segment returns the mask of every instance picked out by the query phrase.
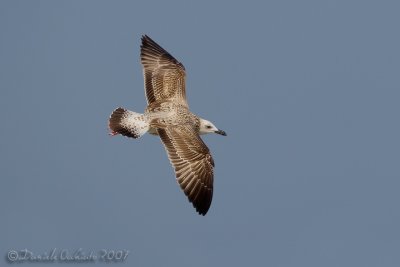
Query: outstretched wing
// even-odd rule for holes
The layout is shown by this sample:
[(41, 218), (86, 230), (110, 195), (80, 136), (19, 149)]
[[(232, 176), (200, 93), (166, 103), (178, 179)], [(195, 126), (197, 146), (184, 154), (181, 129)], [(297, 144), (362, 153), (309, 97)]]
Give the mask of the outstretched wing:
[(163, 129), (159, 128), (157, 131), (166, 149), (171, 163), (175, 170), (177, 181), (184, 192), (199, 214), (205, 215), (209, 209), (212, 201), (213, 191), (213, 172), (214, 162), (208, 148), (191, 126), (187, 125), (183, 125), (179, 126), (169, 127)]
[(142, 36), (141, 55), (141, 60), (144, 70), (145, 91), (148, 103), (149, 104), (155, 101), (162, 100), (173, 99), (179, 101), (181, 101), (186, 104), (185, 83), (185, 70), (184, 66), (165, 50), (150, 38), (146, 35)]

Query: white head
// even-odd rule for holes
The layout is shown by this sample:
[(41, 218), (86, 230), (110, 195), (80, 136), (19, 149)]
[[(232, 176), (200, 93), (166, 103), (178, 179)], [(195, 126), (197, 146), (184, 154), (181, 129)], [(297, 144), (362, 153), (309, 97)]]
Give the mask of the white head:
[(226, 133), (223, 131), (217, 128), (214, 124), (207, 120), (200, 118), (200, 134), (215, 133), (225, 136), (226, 136)]

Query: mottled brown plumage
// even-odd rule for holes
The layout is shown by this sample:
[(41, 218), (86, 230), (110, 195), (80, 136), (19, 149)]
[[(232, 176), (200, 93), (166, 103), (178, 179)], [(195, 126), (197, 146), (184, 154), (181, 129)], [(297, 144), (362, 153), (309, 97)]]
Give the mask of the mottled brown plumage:
[(209, 150), (199, 135), (214, 132), (222, 135), (226, 135), (224, 131), (218, 129), (210, 122), (200, 118), (190, 112), (186, 99), (185, 84), (185, 69), (183, 65), (145, 34), (142, 38), (141, 53), (141, 60), (143, 67), (145, 87), (145, 92), (148, 104), (144, 114), (137, 113), (120, 108), (116, 109), (111, 116), (109, 122), (112, 135), (121, 134), (130, 137), (138, 138), (147, 131), (152, 134), (160, 136), (176, 175), (177, 181), (189, 200), (200, 214), (205, 215), (208, 211), (212, 202), (213, 190), (213, 174), (214, 162)]
[(141, 61), (144, 69), (145, 91), (149, 106), (146, 110), (146, 113), (167, 112), (172, 115), (159, 117), (150, 121), (151, 128), (155, 128), (165, 147), (170, 160), (175, 170), (177, 181), (188, 198), (200, 214), (206, 214), (211, 204), (213, 192), (213, 171), (214, 163), (209, 150), (199, 136), (200, 120), (189, 111), (186, 99), (185, 86), (185, 69), (183, 65), (160, 46), (147, 36), (143, 36), (141, 50)]

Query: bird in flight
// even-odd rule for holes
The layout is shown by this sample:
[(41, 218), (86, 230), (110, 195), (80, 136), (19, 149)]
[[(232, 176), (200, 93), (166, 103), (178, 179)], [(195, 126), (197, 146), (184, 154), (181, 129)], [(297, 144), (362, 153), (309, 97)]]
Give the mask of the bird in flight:
[(201, 134), (214, 133), (226, 136), (225, 132), (219, 129), (211, 122), (197, 116), (190, 111), (186, 98), (185, 81), (185, 67), (170, 54), (145, 34), (142, 39), (140, 58), (143, 68), (145, 92), (148, 104), (143, 114), (134, 112), (120, 107), (114, 110), (109, 119), (110, 135), (121, 135), (134, 138), (139, 138), (147, 132), (160, 137), (168, 155), (170, 161), (175, 171), (177, 181), (183, 191), (199, 214), (204, 215), (208, 212), (212, 201), (213, 191), (213, 175), (214, 162), (209, 149), (200, 137)]

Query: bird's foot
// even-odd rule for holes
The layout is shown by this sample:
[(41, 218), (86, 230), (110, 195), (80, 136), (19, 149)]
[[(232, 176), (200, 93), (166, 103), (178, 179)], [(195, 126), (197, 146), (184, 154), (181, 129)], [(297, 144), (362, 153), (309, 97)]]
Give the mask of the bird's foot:
[(112, 131), (108, 134), (111, 136), (114, 136), (120, 134), (118, 132)]

